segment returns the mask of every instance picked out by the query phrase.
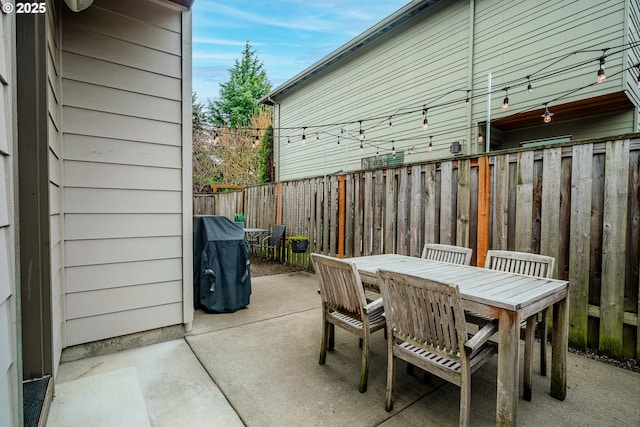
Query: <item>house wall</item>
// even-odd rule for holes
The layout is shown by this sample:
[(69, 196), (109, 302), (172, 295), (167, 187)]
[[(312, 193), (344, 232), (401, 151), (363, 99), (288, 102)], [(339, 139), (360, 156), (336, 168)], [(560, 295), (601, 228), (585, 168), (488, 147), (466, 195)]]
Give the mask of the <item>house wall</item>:
[(51, 329), (52, 336), (53, 366), (54, 376), (57, 371), (65, 338), (65, 326), (64, 263), (63, 256), (64, 252), (63, 231), (62, 198), (63, 193), (62, 184), (62, 104), (60, 45), (61, 36), (60, 19), (60, 2), (47, 1), (46, 28), (47, 52), (47, 124), (49, 151), (48, 165), (49, 169), (50, 256), (51, 274), (51, 302), (52, 306), (51, 315), (52, 322)]
[[(276, 154), (279, 180), (360, 168), (361, 158), (390, 153), (392, 146), (405, 152), (405, 163), (450, 156), (449, 147), (454, 140), (463, 143), (463, 153), (483, 152), (484, 146), (477, 143), (477, 124), (487, 119), (488, 73), (492, 74), (491, 118), (495, 119), (518, 112), (541, 108), (543, 103), (562, 96), (561, 103), (627, 90), (638, 91), (626, 84), (629, 72), (619, 73), (626, 64), (625, 54), (611, 49), (606, 61), (607, 84), (587, 86), (595, 80), (600, 46), (609, 47), (624, 46), (629, 31), (637, 31), (638, 20), (627, 19), (628, 5), (626, 0), (599, 1), (515, 2), (496, 0), (442, 1), (355, 54), (299, 87), (276, 99), (275, 122), (282, 130), (276, 134), (278, 145)], [(584, 120), (579, 127), (586, 138), (635, 131), (634, 122)], [(567, 69), (540, 80), (536, 78), (584, 60), (592, 61), (574, 69)], [(526, 139), (536, 139), (545, 131), (541, 125), (528, 130)], [(370, 119), (361, 124), (367, 138), (361, 152), (357, 137), (362, 119)], [(509, 90), (510, 106), (506, 113), (500, 109), (507, 85), (511, 85)], [(421, 129), (423, 107), (428, 107), (429, 130)], [(532, 75), (533, 93), (527, 93), (526, 75)], [(307, 143), (301, 146), (302, 126), (308, 126), (306, 131)], [(351, 122), (340, 126), (313, 127), (320, 124)], [(471, 89), (469, 103), (465, 104), (466, 88)], [(341, 148), (335, 147), (339, 134), (341, 138)], [(429, 137), (433, 143), (433, 149), (428, 151)]]
[[(16, 231), (14, 201), (14, 170), (13, 163), (15, 159), (13, 131), (13, 94), (14, 90), (12, 69), (15, 38), (14, 15), (0, 12), (0, 184), (0, 426), (13, 426), (22, 425), (20, 406), (21, 384), (21, 373), (19, 367), (17, 324), (16, 261), (15, 257), (16, 249)], [(1, 0), (1, 4), (7, 3)]]
[(190, 321), (187, 306), (183, 307), (183, 288), (192, 284), (183, 277), (183, 234), (184, 214), (191, 220), (189, 212), (183, 212), (183, 89), (183, 29), (181, 8), (150, 1), (129, 2), (124, 0), (96, 0), (90, 8), (80, 13), (73, 13), (63, 8), (62, 20), (63, 166), (63, 196), (66, 292), (66, 345), (73, 345)]

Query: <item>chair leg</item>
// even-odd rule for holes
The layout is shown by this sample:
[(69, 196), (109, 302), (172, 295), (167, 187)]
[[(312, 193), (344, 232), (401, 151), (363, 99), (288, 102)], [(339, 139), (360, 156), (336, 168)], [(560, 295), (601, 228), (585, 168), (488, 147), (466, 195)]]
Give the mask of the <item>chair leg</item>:
[(360, 378), (359, 391), (362, 393), (366, 392), (367, 388), (368, 375), (369, 361), (369, 341), (368, 336), (365, 335), (363, 342), (362, 348), (361, 363), (361, 373)]
[(325, 364), (326, 358), (327, 349), (327, 345), (329, 340), (329, 333), (331, 325), (323, 319), (322, 335), (320, 355), (319, 360), (319, 364), (321, 365)]
[(471, 398), (471, 375), (468, 369), (466, 372), (462, 374), (461, 380), (460, 393), (460, 415), (459, 426), (468, 426), (470, 422)]
[(533, 354), (533, 350), (536, 316), (534, 315), (528, 318), (526, 322), (525, 339), (524, 368), (524, 387), (523, 396), (526, 401), (531, 401), (532, 397), (532, 376)]
[(329, 327), (328, 344), (328, 348), (329, 352), (334, 350), (335, 337), (335, 325), (331, 323), (329, 323)]
[(387, 382), (385, 402), (385, 410), (390, 413), (393, 409), (393, 390), (395, 379), (395, 358), (390, 350), (388, 353), (387, 372)]
[(546, 346), (548, 335), (547, 319), (548, 317), (548, 310), (544, 309), (541, 314), (542, 318), (541, 325), (542, 329), (541, 336), (540, 361), (540, 372), (542, 376), (546, 376), (547, 365)]

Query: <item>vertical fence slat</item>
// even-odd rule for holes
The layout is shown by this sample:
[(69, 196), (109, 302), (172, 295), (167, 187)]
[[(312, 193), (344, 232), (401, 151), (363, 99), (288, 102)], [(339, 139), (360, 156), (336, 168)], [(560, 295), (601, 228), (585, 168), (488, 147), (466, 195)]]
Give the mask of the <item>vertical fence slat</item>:
[(402, 255), (408, 255), (408, 205), (410, 198), (410, 186), (407, 166), (400, 169), (398, 176), (399, 184), (397, 213), (398, 217), (397, 234), (397, 243), (396, 252)]
[(384, 178), (382, 170), (377, 170), (375, 174), (374, 184), (373, 211), (373, 254), (381, 254), (383, 247), (383, 239), (385, 234), (384, 225)]
[(495, 157), (495, 163), (493, 176), (495, 177), (494, 184), (494, 188), (492, 192), (493, 198), (493, 204), (494, 208), (492, 213), (493, 217), (493, 231), (491, 248), (499, 250), (507, 250), (508, 228), (508, 210), (509, 188), (509, 155), (500, 155)]
[(437, 211), (436, 192), (436, 169), (435, 164), (432, 163), (425, 166), (424, 191), (424, 243), (436, 243), (436, 215)]
[(387, 170), (386, 174), (385, 189), (385, 226), (384, 253), (395, 253), (396, 249), (397, 217), (397, 213), (396, 209), (397, 205), (397, 187), (395, 170)]
[(353, 257), (353, 251), (354, 229), (353, 227), (354, 219), (354, 180), (353, 175), (347, 175), (345, 178), (345, 188), (346, 186), (345, 201), (346, 220), (345, 227), (345, 257)]
[(419, 256), (421, 252), (423, 240), (423, 227), (424, 223), (423, 216), (423, 202), (424, 198), (423, 183), (421, 168), (418, 164), (411, 168), (410, 222), (409, 255), (414, 256)]
[(559, 248), (560, 228), (560, 186), (562, 178), (561, 175), (561, 148), (552, 148), (543, 150), (542, 206), (541, 211), (541, 254), (554, 257), (556, 261), (552, 275), (557, 278)]
[(453, 240), (452, 218), (454, 218), (453, 201), (453, 165), (451, 161), (446, 161), (441, 163), (441, 176), (440, 185), (441, 189), (440, 194), (440, 243), (445, 244), (456, 244)]
[(518, 153), (517, 170), (516, 197), (516, 219), (515, 228), (516, 232), (515, 239), (515, 244), (516, 250), (526, 252), (531, 252), (532, 248), (533, 192), (533, 151), (527, 151)]
[(353, 256), (362, 256), (362, 226), (363, 204), (361, 187), (362, 179), (361, 173), (356, 173), (354, 176), (354, 225), (353, 252)]
[(468, 160), (460, 160), (458, 163), (458, 178), (456, 228), (456, 245), (466, 247), (470, 246), (470, 197), (471, 174), (470, 161)]
[(615, 357), (621, 357), (623, 349), (623, 317), (625, 281), (627, 205), (628, 201), (629, 151), (628, 140), (606, 142), (605, 179), (603, 222), (602, 266), (602, 278), (599, 349)]
[(478, 210), (477, 242), (476, 259), (476, 265), (483, 267), (485, 263), (487, 251), (490, 249), (490, 240), (491, 196), (491, 171), (489, 165), (488, 157), (484, 156), (479, 159), (478, 174), (478, 194), (477, 198)]
[(330, 215), (329, 219), (328, 224), (326, 224), (329, 229), (330, 249), (330, 256), (337, 256), (338, 221), (338, 200), (339, 196), (338, 191), (338, 181), (336, 176), (332, 175), (330, 179), (330, 192), (331, 196), (330, 203)]
[(592, 196), (592, 173), (593, 151), (592, 144), (574, 146), (572, 159), (571, 190), (570, 244), (569, 253), (570, 307), (570, 331), (569, 338), (571, 343), (579, 348), (585, 349), (587, 344), (588, 312), (588, 295), (590, 258), (589, 254), (590, 246), (590, 228)]
[(373, 242), (373, 176), (371, 171), (364, 172), (364, 192), (363, 196), (364, 200), (363, 221), (364, 219), (363, 232), (363, 256), (371, 255), (371, 250)]

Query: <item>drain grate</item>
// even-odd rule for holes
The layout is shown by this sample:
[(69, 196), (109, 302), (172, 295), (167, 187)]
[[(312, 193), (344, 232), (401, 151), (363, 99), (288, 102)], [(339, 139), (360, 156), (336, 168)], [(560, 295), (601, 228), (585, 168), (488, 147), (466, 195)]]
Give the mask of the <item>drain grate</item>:
[(39, 422), (48, 385), (51, 376), (47, 376), (39, 379), (23, 382), (23, 399), (24, 421), (24, 427), (37, 427)]

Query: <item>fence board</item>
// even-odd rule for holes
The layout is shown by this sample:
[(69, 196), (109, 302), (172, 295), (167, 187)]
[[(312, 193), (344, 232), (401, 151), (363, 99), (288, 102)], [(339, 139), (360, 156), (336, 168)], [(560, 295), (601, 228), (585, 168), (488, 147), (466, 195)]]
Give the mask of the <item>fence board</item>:
[(361, 174), (355, 174), (354, 185), (354, 239), (353, 256), (362, 256), (362, 222), (363, 216), (361, 182)]
[[(541, 217), (540, 253), (544, 255), (554, 257), (557, 261), (559, 257), (560, 219), (561, 183), (562, 178), (561, 171), (561, 152), (560, 148), (552, 148), (543, 150), (543, 157)], [(556, 262), (552, 277), (558, 277), (558, 262)]]
[(517, 251), (528, 252), (532, 252), (532, 225), (533, 203), (533, 152), (529, 151), (518, 153), (517, 170), (515, 224), (515, 247)]
[(382, 170), (377, 170), (375, 173), (374, 182), (373, 213), (373, 254), (379, 254), (383, 253), (383, 241), (385, 233), (384, 226), (384, 179)]
[(454, 218), (453, 199), (453, 166), (451, 161), (441, 162), (441, 182), (440, 205), (440, 243), (445, 244), (455, 244), (453, 233), (452, 218)]
[(407, 167), (403, 167), (399, 171), (398, 177), (399, 185), (397, 204), (398, 223), (397, 230), (397, 252), (402, 255), (408, 255), (408, 205), (410, 198), (410, 184)]
[(494, 171), (491, 176), (494, 177), (494, 187), (492, 193), (493, 204), (494, 208), (492, 212), (493, 222), (493, 228), (491, 248), (501, 250), (507, 250), (508, 220), (509, 184), (509, 159), (508, 155), (500, 155), (495, 157), (495, 162)]
[(397, 184), (395, 170), (388, 170), (386, 174), (385, 189), (386, 194), (385, 201), (385, 226), (384, 253), (396, 253), (397, 213), (396, 209), (397, 205)]
[(424, 192), (424, 243), (433, 243), (437, 241), (436, 232), (437, 205), (436, 186), (436, 165), (432, 163), (425, 165)]
[(409, 215), (410, 220), (409, 233), (409, 255), (418, 256), (421, 254), (421, 245), (423, 242), (423, 227), (424, 223), (423, 216), (423, 202), (424, 196), (423, 191), (423, 180), (420, 165), (414, 165), (411, 169), (411, 189)]
[(363, 217), (364, 221), (363, 230), (363, 255), (367, 256), (372, 254), (371, 250), (373, 242), (373, 176), (371, 171), (364, 172), (364, 206)]
[(345, 214), (346, 217), (345, 222), (345, 257), (352, 257), (354, 253), (353, 249), (354, 233), (354, 192), (354, 182), (353, 175), (347, 175), (345, 178), (345, 185), (346, 189), (345, 200), (346, 205)]
[(470, 182), (471, 178), (470, 173), (470, 160), (460, 160), (458, 163), (458, 178), (456, 228), (456, 244), (459, 246), (470, 247), (470, 220), (471, 216), (470, 209)]
[(590, 246), (590, 223), (592, 199), (592, 173), (593, 147), (589, 145), (578, 145), (573, 147), (571, 183), (571, 201), (569, 271), (569, 279), (571, 283), (570, 292), (570, 340), (580, 348), (586, 348), (588, 313), (588, 295), (590, 258), (589, 254)]
[(328, 223), (329, 237), (330, 256), (337, 256), (337, 241), (339, 216), (338, 203), (339, 193), (338, 188), (339, 186), (337, 178), (334, 174), (330, 179), (330, 191), (331, 195), (330, 204), (330, 218)]
[(605, 166), (605, 182), (603, 220), (602, 269), (602, 289), (600, 307), (600, 328), (599, 349), (615, 357), (621, 357), (623, 353), (623, 325), (625, 278), (627, 205), (628, 201), (629, 151), (628, 141), (607, 142)]

